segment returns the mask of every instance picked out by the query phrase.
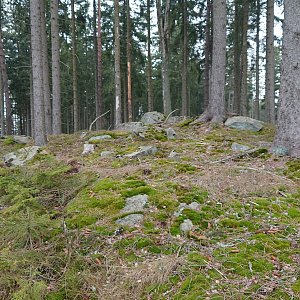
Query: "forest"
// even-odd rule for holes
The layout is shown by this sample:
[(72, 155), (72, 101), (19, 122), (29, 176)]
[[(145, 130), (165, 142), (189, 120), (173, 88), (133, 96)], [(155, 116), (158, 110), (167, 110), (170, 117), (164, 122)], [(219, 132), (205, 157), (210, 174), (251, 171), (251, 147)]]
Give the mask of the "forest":
[(0, 0), (0, 284), (0, 300), (195, 300), (300, 299), (300, 66), (300, 0), (173, 0), (106, 1), (96, 0)]

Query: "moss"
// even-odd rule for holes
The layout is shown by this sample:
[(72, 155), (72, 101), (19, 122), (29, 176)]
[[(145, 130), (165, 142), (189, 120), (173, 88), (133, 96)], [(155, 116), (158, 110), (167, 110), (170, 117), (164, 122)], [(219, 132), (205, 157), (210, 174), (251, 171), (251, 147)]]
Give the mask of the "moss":
[(149, 127), (147, 131), (145, 132), (145, 136), (147, 139), (154, 140), (163, 141), (161, 142), (167, 141), (167, 136), (165, 131), (156, 129), (155, 127)]
[(288, 178), (293, 179), (300, 179), (300, 160), (298, 159), (299, 160), (294, 160), (290, 161), (286, 164), (287, 166), (287, 170), (284, 171), (284, 173)]
[(207, 264), (207, 258), (200, 253), (198, 252), (190, 252), (187, 258), (189, 262), (190, 262), (193, 267), (197, 268), (208, 265)]
[(193, 119), (187, 119), (183, 121), (178, 124), (178, 126), (182, 128), (187, 127), (195, 120)]
[(13, 136), (8, 136), (5, 140), (4, 138), (3, 145), (7, 146), (12, 145), (14, 145), (16, 143), (13, 138)]
[(300, 218), (300, 209), (296, 208), (291, 208), (286, 212), (288, 212), (288, 216), (292, 218)]
[(183, 190), (179, 191), (177, 191), (178, 197), (179, 202), (183, 202), (189, 204), (193, 202), (196, 202), (202, 204), (207, 200), (208, 196), (208, 192), (200, 189), (198, 188), (193, 187), (187, 191)]
[(192, 173), (196, 171), (197, 169), (196, 167), (188, 164), (184, 164), (180, 163), (182, 164), (176, 164), (175, 167), (179, 173)]
[(97, 217), (93, 216), (88, 216), (80, 214), (80, 215), (75, 216), (66, 220), (67, 227), (71, 229), (79, 228), (79, 229), (93, 224), (97, 222)]
[(292, 288), (292, 289), (297, 296), (300, 296), (300, 279), (298, 279), (293, 283)]
[(46, 283), (42, 281), (32, 282), (23, 281), (19, 283), (20, 287), (20, 289), (12, 295), (11, 299), (14, 300), (40, 300), (44, 299), (46, 293), (46, 289), (47, 287)]

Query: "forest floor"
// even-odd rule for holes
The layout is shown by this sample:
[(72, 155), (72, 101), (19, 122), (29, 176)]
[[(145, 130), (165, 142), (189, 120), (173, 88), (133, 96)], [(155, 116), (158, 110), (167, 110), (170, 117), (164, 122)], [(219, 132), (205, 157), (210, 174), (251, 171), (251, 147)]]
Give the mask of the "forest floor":
[[(267, 126), (260, 132), (240, 131), (206, 124), (192, 125), (183, 124), (172, 125), (178, 136), (173, 140), (168, 140), (163, 132), (151, 126), (143, 138), (119, 132), (91, 132), (81, 140), (79, 134), (51, 136), (47, 147), (32, 161), (23, 167), (8, 167), (0, 164), (0, 299), (56, 300), (71, 299), (137, 300), (142, 299), (300, 299), (300, 161), (285, 157), (276, 157), (269, 154), (266, 149), (273, 139), (274, 130)], [(120, 228), (115, 221), (126, 215), (121, 213), (126, 197), (147, 193), (150, 202), (143, 213), (144, 219), (140, 226)], [(89, 137), (105, 133), (112, 135), (114, 139), (97, 142), (95, 153), (82, 157), (83, 145)], [(122, 156), (146, 145), (157, 146), (157, 155), (132, 158)], [(0, 155), (21, 148), (10, 139), (0, 140)], [(252, 150), (245, 153), (232, 151), (231, 146), (233, 142), (249, 146)], [(191, 220), (194, 226), (188, 233), (182, 234), (179, 227), (185, 219)], [(187, 208), (177, 214), (180, 203), (189, 204), (194, 201), (201, 205), (195, 210)], [(114, 151), (114, 157), (100, 157), (101, 151)], [(178, 154), (172, 158), (168, 157), (172, 150)]]

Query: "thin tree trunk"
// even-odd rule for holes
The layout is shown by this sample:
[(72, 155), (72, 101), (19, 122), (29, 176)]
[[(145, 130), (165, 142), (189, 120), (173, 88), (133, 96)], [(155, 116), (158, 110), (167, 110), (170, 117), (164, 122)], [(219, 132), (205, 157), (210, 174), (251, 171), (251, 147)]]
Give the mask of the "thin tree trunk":
[(241, 64), (241, 115), (246, 116), (248, 115), (248, 71), (247, 73), (248, 65), (248, 59), (247, 55), (248, 45), (248, 34), (247, 36), (248, 30), (249, 6), (249, 0), (244, 0), (243, 17), (243, 28), (242, 43)]
[(119, 6), (119, 2), (118, 0), (114, 0), (114, 19), (115, 25), (114, 23), (115, 33), (115, 127), (122, 123), (121, 94), (121, 80), (120, 59), (120, 25)]
[(41, 13), (40, 0), (30, 0), (31, 32), (31, 43), (32, 65), (32, 71), (33, 93), (34, 117), (34, 130), (35, 145), (39, 146), (43, 146), (47, 143), (45, 126), (45, 112), (44, 108), (43, 87), (43, 53), (42, 37), (41, 28), (42, 28), (41, 21)]
[(7, 70), (5, 59), (3, 44), (2, 37), (2, 28), (0, 31), (0, 66), (2, 74), (3, 90), (4, 97), (5, 101), (6, 115), (6, 129), (5, 133), (8, 135), (12, 135), (13, 123), (12, 117), (11, 102), (9, 91), (8, 79)]
[(256, 29), (256, 68), (255, 66), (256, 72), (256, 86), (255, 99), (253, 107), (253, 117), (256, 119), (260, 119), (260, 106), (259, 101), (260, 91), (260, 83), (259, 85), (260, 75), (259, 63), (260, 53), (260, 0), (257, 0), (257, 10)]
[[(101, 11), (101, 0), (98, 0), (98, 15), (97, 22), (98, 26), (97, 27), (97, 96), (96, 111), (96, 115), (99, 116), (103, 114), (103, 108), (102, 87), (102, 37), (102, 32)], [(103, 121), (101, 118), (96, 122), (96, 126), (97, 130), (103, 128)]]
[(165, 16), (162, 15), (161, 0), (157, 0), (157, 9), (158, 29), (159, 33), (160, 45), (162, 61), (162, 73), (163, 95), (163, 105), (165, 114), (169, 114), (171, 111), (171, 97), (170, 90), (169, 69), (169, 44), (170, 34), (169, 30), (170, 30), (169, 26), (170, 8), (170, 0), (166, 0), (165, 5)]
[(277, 131), (273, 148), (273, 152), (280, 154), (288, 154), (295, 157), (300, 158), (300, 104), (299, 97), (300, 91), (299, 87), (300, 77), (300, 66), (299, 59), (300, 39), (295, 37), (300, 37), (300, 25), (299, 21), (300, 11), (300, 4), (299, 0), (285, 0), (284, 5), (284, 14), (285, 16), (283, 28), (283, 40), (282, 67), (279, 106), (278, 115)]
[(49, 71), (48, 54), (48, 48), (46, 28), (45, 13), (45, 5), (44, 0), (42, 0), (41, 3), (41, 28), (43, 52), (43, 83), (44, 97), (45, 119), (46, 133), (48, 134), (52, 134), (52, 113), (50, 95)]
[(274, 102), (275, 96), (275, 66), (274, 43), (274, 0), (267, 0), (267, 25), (266, 32), (267, 30), (266, 43), (266, 73), (265, 94), (266, 116), (266, 121), (270, 123), (275, 124), (275, 100)]
[(188, 38), (187, 36), (188, 34), (187, 30), (188, 24), (187, 4), (187, 0), (183, 0), (183, 53), (182, 74), (182, 115), (184, 116), (188, 116), (189, 114), (189, 107), (188, 88)]
[(211, 29), (212, 23), (211, 25), (212, 7), (211, 0), (207, 0), (206, 20), (205, 31), (205, 60), (204, 81), (204, 110), (207, 109), (209, 102), (210, 80), (211, 60)]
[(152, 64), (151, 45), (151, 4), (150, 0), (147, 0), (147, 59), (147, 86), (148, 106), (148, 111), (153, 111), (154, 109), (153, 96), (152, 74)]
[(75, 14), (74, 1), (76, 0), (71, 0), (71, 9), (72, 19), (71, 23), (72, 31), (72, 59), (73, 73), (72, 71), (73, 77), (73, 114), (74, 132), (77, 132), (79, 129), (79, 105), (78, 101), (77, 72), (77, 59), (76, 38), (76, 25)]
[(3, 87), (2, 72), (0, 68), (0, 136), (3, 136), (5, 133), (5, 123), (4, 106), (4, 100)]
[(128, 108), (127, 106), (128, 112), (128, 118), (129, 122), (132, 122), (133, 118), (132, 109), (132, 74), (131, 70), (132, 66), (131, 51), (132, 47), (131, 42), (131, 28), (130, 9), (130, 0), (126, 0), (127, 3), (126, 8), (127, 31), (127, 58), (127, 86), (128, 100), (127, 98), (128, 104)]
[(60, 69), (60, 48), (59, 35), (58, 12), (58, 8), (59, 0), (51, 0), (51, 38), (52, 60), (52, 114), (53, 112), (52, 120), (52, 124), (53, 134), (61, 134), (61, 92)]

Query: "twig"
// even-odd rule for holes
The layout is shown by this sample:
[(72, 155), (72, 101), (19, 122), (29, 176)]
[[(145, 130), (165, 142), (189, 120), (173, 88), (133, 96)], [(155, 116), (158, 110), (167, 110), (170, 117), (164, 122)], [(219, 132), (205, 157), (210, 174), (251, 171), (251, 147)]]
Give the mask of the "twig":
[(166, 118), (164, 122), (165, 124), (167, 121), (173, 113), (179, 110), (180, 109), (175, 109), (175, 110), (169, 113)]
[(99, 119), (104, 116), (110, 112), (110, 110), (108, 110), (108, 111), (101, 115), (95, 118), (92, 123), (91, 123), (89, 127), (89, 131), (93, 130), (92, 129), (93, 124)]

